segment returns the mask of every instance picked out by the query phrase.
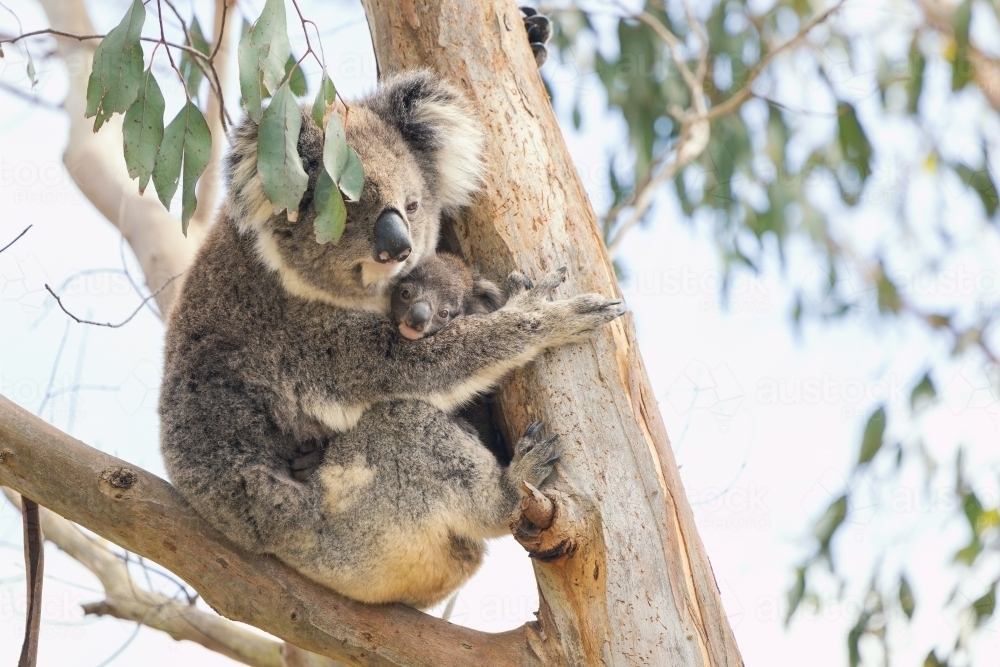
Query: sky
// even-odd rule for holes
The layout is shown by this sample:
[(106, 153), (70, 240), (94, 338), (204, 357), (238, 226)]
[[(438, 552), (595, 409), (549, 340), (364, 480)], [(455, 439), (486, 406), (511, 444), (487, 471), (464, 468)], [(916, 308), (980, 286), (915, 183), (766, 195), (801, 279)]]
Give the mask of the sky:
[[(942, 400), (915, 424), (932, 452), (944, 457), (958, 440), (967, 446), (975, 483), (995, 505), (1000, 461), (1000, 404), (978, 361), (949, 363), (947, 343), (905, 323), (887, 322), (868, 312), (830, 324), (791, 327), (789, 277), (775, 272), (737, 276), (727, 304), (719, 296), (720, 266), (707, 223), (683, 223), (672, 199), (659, 198), (650, 224), (631, 233), (622, 244), (623, 292), (636, 324), (640, 346), (737, 642), (747, 665), (847, 665), (846, 634), (868, 583), (870, 562), (888, 545), (902, 546), (899, 567), (911, 573), (919, 608), (911, 626), (893, 623), (890, 638), (901, 664), (920, 664), (929, 649), (958, 627), (944, 604), (959, 571), (948, 559), (968, 536), (955, 528), (945, 486), (924, 490), (915, 473), (865, 494), (871, 505), (852, 508), (834, 553), (850, 577), (847, 597), (839, 601), (832, 595), (785, 627), (785, 596), (797, 564), (806, 555), (810, 526), (824, 507), (845, 488), (866, 417), (879, 401), (902, 410), (910, 387), (932, 362)], [(163, 325), (151, 308), (145, 308), (118, 330), (71, 323), (43, 288), (48, 282), (74, 313), (103, 321), (121, 321), (142, 301), (129, 280), (144, 288), (139, 267), (118, 233), (77, 190), (60, 162), (69, 126), (63, 112), (38, 108), (0, 89), (0, 247), (31, 223), (31, 230), (0, 257), (0, 393), (86, 443), (164, 476), (157, 445), (156, 404), (162, 364)], [(48, 545), (40, 666), (129, 664), (210, 666), (234, 663), (204, 649), (122, 621), (84, 617), (79, 604), (100, 599), (100, 586), (89, 571)], [(532, 619), (538, 600), (530, 560), (511, 537), (493, 542), (485, 566), (460, 592), (451, 621), (482, 630), (502, 631)], [(599, 172), (606, 147), (622, 140), (622, 123), (603, 115), (599, 86), (584, 68), (554, 63), (547, 66), (554, 82), (584, 91), (584, 124), (572, 131), (568, 109), (557, 107), (575, 163), (598, 208), (607, 196)], [(351, 3), (307, 4), (307, 12), (321, 27), (331, 74), (347, 100), (374, 86), (375, 67), (360, 8)], [(23, 629), (24, 587), (20, 515), (11, 505), (0, 504), (0, 665), (16, 663)], [(999, 249), (974, 247), (924, 291), (930, 294), (956, 288), (987, 304), (1000, 304)], [(974, 646), (975, 665), (1000, 664), (1000, 633), (995, 620)], [(53, 61), (39, 72), (44, 98), (59, 101), (66, 84), (64, 69)], [(124, 11), (124, 2), (90, 3), (98, 30), (111, 27)], [(34, 4), (10, 3), (26, 30), (44, 26), (44, 17)], [(0, 80), (23, 84), (23, 65), (10, 53), (0, 64)], [(811, 271), (809, 251), (793, 247), (793, 279)], [(152, 582), (164, 592), (175, 592), (166, 578), (153, 573)], [(967, 204), (964, 192), (944, 193), (960, 209)], [(240, 4), (249, 16), (259, 11), (259, 1)], [(10, 18), (0, 15), (0, 30), (14, 32)], [(875, 204), (860, 217), (879, 213)]]

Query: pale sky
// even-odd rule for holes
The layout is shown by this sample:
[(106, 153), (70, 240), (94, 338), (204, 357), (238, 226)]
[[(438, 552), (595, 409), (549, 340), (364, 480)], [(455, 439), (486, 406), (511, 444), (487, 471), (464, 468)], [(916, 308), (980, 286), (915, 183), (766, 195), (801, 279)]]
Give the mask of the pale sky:
[[(909, 402), (908, 390), (933, 361), (942, 401), (907, 432), (888, 435), (906, 439), (919, 430), (932, 454), (949, 458), (956, 442), (965, 443), (984, 502), (997, 503), (1000, 466), (1000, 400), (976, 360), (949, 365), (947, 344), (916, 327), (880, 320), (873, 310), (796, 333), (790, 323), (790, 282), (809, 280), (816, 269), (802, 244), (790, 246), (788, 274), (738, 275), (727, 309), (719, 304), (720, 267), (707, 223), (683, 224), (672, 198), (663, 196), (648, 228), (635, 230), (623, 244), (620, 258), (628, 273), (622, 289), (635, 318), (640, 345), (740, 650), (747, 665), (841, 667), (847, 664), (846, 633), (868, 581), (874, 556), (886, 545), (905, 545), (905, 558), (889, 565), (909, 571), (918, 606), (912, 627), (889, 633), (900, 664), (921, 664), (928, 650), (953, 632), (955, 615), (940, 611), (960, 571), (948, 559), (967, 537), (953, 521), (944, 483), (925, 492), (914, 471), (880, 489), (861, 489), (869, 505), (853, 508), (833, 551), (852, 578), (846, 603), (833, 599), (784, 628), (785, 596), (815, 517), (844, 487), (867, 415), (879, 401), (901, 411)], [(52, 393), (41, 416), (83, 441), (162, 476), (155, 409), (162, 364), (163, 324), (147, 309), (122, 329), (93, 328), (67, 321), (42, 286), (62, 287), (67, 306), (82, 316), (114, 321), (126, 317), (140, 302), (124, 276), (120, 236), (78, 192), (60, 162), (68, 125), (62, 112), (39, 109), (0, 90), (0, 248), (30, 223), (33, 229), (0, 257), (0, 393), (35, 413)], [(143, 627), (113, 661), (106, 660), (134, 634), (134, 624), (82, 616), (79, 604), (100, 599), (100, 586), (87, 570), (49, 546), (39, 665), (213, 665), (235, 664), (223, 657)], [(482, 630), (502, 631), (532, 619), (538, 603), (530, 562), (520, 546), (510, 538), (494, 542), (485, 567), (460, 593), (452, 621)], [(601, 117), (602, 92), (585, 67), (548, 65), (556, 85), (574, 86), (584, 94), (586, 122), (579, 133), (570, 130), (569, 109), (558, 107), (573, 157), (598, 208), (604, 200), (604, 148), (622, 142), (622, 122)], [(348, 98), (374, 85), (374, 64), (360, 9), (353, 4), (305, 4), (306, 12), (323, 27), (327, 60), (339, 89)], [(927, 299), (954, 297), (995, 309), (1000, 303), (1000, 248), (959, 230), (957, 259), (934, 280), (909, 286)], [(24, 588), (20, 514), (7, 504), (0, 504), (0, 665), (15, 664), (23, 630)], [(855, 227), (860, 245), (885, 213), (875, 196), (859, 212), (845, 212), (837, 224)], [(976, 666), (1000, 664), (1000, 635), (996, 619), (975, 645)], [(980, 215), (973, 196), (959, 188), (936, 193), (955, 217)], [(58, 66), (39, 73), (45, 98), (59, 101), (65, 86), (65, 72)], [(885, 124), (878, 146), (903, 154), (909, 146), (904, 129)], [(44, 26), (44, 17), (32, 3), (11, 3), (26, 30)], [(118, 0), (95, 11), (98, 30), (115, 24), (125, 8)], [(24, 80), (17, 54), (8, 49), (0, 75), (9, 84)], [(136, 262), (125, 246), (124, 264), (144, 289)], [(0, 12), (0, 30), (11, 33), (17, 27)], [(170, 593), (171, 583), (154, 575), (153, 584)], [(240, 3), (254, 17), (262, 1)]]

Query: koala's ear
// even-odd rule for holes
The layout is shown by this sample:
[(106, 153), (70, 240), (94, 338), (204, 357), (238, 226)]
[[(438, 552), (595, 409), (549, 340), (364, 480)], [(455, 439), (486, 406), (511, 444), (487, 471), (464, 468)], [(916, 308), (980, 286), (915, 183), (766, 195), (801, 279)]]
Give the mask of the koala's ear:
[(427, 68), (407, 71), (387, 77), (370, 100), (369, 105), (380, 117), (393, 124), (412, 148), (427, 159), (435, 172), (437, 193), (445, 213), (452, 214), (470, 202), (471, 198), (483, 185), (485, 168), (482, 158), (484, 136), (480, 121), (460, 92)]
[(473, 281), (472, 303), (469, 310), (469, 314), (484, 314), (493, 312), (501, 308), (505, 302), (505, 296), (501, 290), (492, 282), (475, 274)]

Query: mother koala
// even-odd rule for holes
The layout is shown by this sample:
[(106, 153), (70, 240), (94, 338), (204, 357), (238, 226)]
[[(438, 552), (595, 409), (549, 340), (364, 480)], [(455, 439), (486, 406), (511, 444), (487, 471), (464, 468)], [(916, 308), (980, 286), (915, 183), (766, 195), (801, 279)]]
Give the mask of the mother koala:
[[(475, 117), (457, 91), (421, 70), (395, 76), (352, 106), (346, 136), (365, 167), (365, 185), (359, 202), (347, 204), (348, 221), (340, 243), (320, 245), (314, 238), (312, 192), (322, 166), (323, 132), (305, 112), (298, 146), (309, 180), (297, 223), (273, 212), (257, 172), (257, 125), (246, 119), (235, 132), (228, 162), (228, 199), (187, 275), (169, 320), (160, 404), (162, 452), (171, 481), (200, 514), (233, 541), (250, 552), (272, 554), (310, 578), (352, 598), (371, 603), (400, 602), (423, 609), (442, 600), (472, 575), (482, 561), (485, 539), (502, 535), (518, 503), (520, 482), (542, 483), (557, 458), (553, 437), (542, 441), (537, 423), (518, 442), (512, 464), (505, 467), (449, 414), (548, 348), (582, 340), (624, 311), (621, 303), (592, 294), (551, 302), (546, 296), (563, 279), (564, 270), (541, 279), (536, 286), (516, 272), (508, 280), (509, 302), (492, 314), (461, 318), (434, 336), (415, 341), (403, 340), (387, 316), (391, 287), (436, 247), (442, 214), (453, 214), (467, 204), (483, 180), (482, 133)], [(303, 482), (292, 477), (287, 461), (313, 440), (327, 443), (319, 469)]]

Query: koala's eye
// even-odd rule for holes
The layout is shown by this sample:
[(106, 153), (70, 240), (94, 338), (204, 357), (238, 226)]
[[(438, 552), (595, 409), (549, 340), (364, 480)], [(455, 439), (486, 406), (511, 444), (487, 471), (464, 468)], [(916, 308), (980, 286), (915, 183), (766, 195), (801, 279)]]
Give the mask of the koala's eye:
[(410, 214), (416, 212), (419, 206), (419, 201), (412, 201), (406, 205), (406, 212)]
[(450, 313), (448, 309), (441, 309), (443, 310), (439, 311), (438, 316), (443, 319), (447, 319)]
[(408, 300), (410, 299), (412, 295), (410, 290), (408, 289), (403, 289), (400, 293), (400, 297), (404, 300)]

